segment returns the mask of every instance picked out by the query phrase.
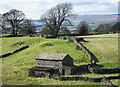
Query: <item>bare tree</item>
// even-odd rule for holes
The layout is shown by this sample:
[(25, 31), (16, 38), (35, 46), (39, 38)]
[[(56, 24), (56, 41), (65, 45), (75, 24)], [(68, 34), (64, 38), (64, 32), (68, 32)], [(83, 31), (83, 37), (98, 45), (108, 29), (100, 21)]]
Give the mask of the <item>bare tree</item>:
[(5, 25), (6, 23), (10, 25), (12, 29), (12, 32), (13, 36), (17, 36), (18, 34), (18, 29), (20, 24), (24, 22), (22, 22), (25, 18), (25, 14), (21, 11), (15, 10), (17, 9), (13, 9), (8, 12), (3, 14), (2, 17), (2, 27), (3, 27), (7, 26)]
[(72, 12), (72, 7), (71, 3), (62, 3), (60, 4), (59, 4), (52, 8), (46, 13), (42, 15), (40, 21), (48, 27), (48, 31), (49, 30), (53, 32), (52, 35), (56, 37), (57, 36), (59, 31), (61, 27), (63, 22), (66, 22), (71, 23), (68, 18), (73, 15), (71, 14)]
[(82, 21), (77, 25), (77, 29), (76, 33), (81, 34), (87, 34), (89, 32), (89, 28), (87, 22), (86, 21)]
[(1, 29), (1, 33), (4, 34), (11, 34), (12, 33), (11, 28), (12, 27), (8, 25), (10, 24), (5, 20), (4, 21), (1, 15), (0, 27)]
[(49, 37), (50, 36), (51, 37), (54, 33), (55, 32), (51, 29), (48, 29), (50, 28), (46, 26), (42, 28), (42, 33), (41, 31), (42, 35), (46, 36), (44, 37)]
[(34, 34), (35, 32), (35, 26), (33, 25), (31, 20), (26, 20), (25, 19), (24, 24), (21, 25), (20, 34), (27, 35)]

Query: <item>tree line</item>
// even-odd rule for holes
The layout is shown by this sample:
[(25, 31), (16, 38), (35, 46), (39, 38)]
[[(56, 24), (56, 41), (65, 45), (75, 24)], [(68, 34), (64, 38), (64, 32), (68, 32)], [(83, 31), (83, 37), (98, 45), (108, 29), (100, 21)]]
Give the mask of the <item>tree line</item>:
[[(44, 27), (43, 27), (41, 32), (43, 33), (41, 34), (48, 36), (50, 35), (54, 37), (57, 37), (58, 34), (71, 34), (70, 30), (67, 29), (67, 24), (72, 25), (71, 21), (68, 19), (74, 15), (73, 13), (72, 15), (72, 4), (70, 3), (61, 3), (57, 5), (49, 10), (40, 17), (40, 22), (44, 25), (46, 26)], [(11, 9), (10, 11), (3, 14), (2, 15), (0, 23), (1, 31), (4, 34), (12, 34), (14, 36), (18, 36), (19, 34), (26, 35), (27, 35), (35, 33), (35, 27), (31, 22), (31, 20), (26, 19), (25, 14), (21, 11), (15, 9)], [(81, 29), (76, 32), (83, 32), (81, 33), (87, 32), (86, 30), (81, 31)], [(85, 26), (86, 26), (86, 22), (81, 22), (81, 26), (84, 25), (85, 23)], [(85, 28), (83, 29), (87, 28), (88, 30), (88, 27), (86, 27), (83, 26), (83, 27), (79, 27), (79, 28), (83, 28), (84, 27)]]
[[(40, 22), (44, 25), (45, 25), (42, 29), (41, 34), (45, 36), (51, 36), (56, 37), (60, 34), (63, 34), (68, 35), (72, 33), (68, 28), (67, 30), (67, 25), (72, 25), (72, 21), (71, 23), (70, 19), (73, 15), (74, 16), (76, 15), (74, 14), (73, 13), (72, 7), (73, 8), (71, 3), (61, 3), (59, 4), (54, 7), (50, 9), (40, 17), (39, 22)], [(12, 34), (14, 36), (18, 36), (20, 34), (25, 35), (34, 34), (36, 29), (34, 28), (37, 28), (33, 25), (31, 20), (27, 19), (26, 20), (25, 14), (21, 11), (15, 9), (11, 9), (10, 11), (3, 14), (2, 15), (0, 18), (1, 19), (0, 23), (1, 31), (3, 34)], [(98, 27), (94, 30), (95, 32), (104, 33), (113, 32), (117, 32), (119, 22), (111, 26), (110, 24), (102, 24), (98, 25)], [(77, 34), (88, 34), (90, 30), (88, 23), (85, 21), (81, 21), (76, 27), (76, 31), (74, 33)]]
[(119, 30), (119, 25), (120, 23), (118, 22), (114, 23), (116, 24), (102, 24), (98, 25), (98, 27), (93, 31), (100, 33), (106, 34), (107, 33), (118, 33), (119, 32), (118, 28)]

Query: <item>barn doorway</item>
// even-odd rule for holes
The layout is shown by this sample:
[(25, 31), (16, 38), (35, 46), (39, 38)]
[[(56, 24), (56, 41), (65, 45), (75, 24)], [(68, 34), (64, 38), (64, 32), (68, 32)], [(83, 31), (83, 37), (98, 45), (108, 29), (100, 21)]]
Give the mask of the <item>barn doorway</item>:
[(65, 69), (62, 69), (62, 75), (65, 75)]

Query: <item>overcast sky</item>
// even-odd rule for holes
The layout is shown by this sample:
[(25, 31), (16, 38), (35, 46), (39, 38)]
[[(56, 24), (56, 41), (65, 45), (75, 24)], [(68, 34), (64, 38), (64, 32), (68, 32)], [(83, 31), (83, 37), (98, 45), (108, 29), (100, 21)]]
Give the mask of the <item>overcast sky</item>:
[(46, 11), (59, 3), (66, 2), (71, 2), (73, 6), (73, 10), (75, 14), (76, 13), (80, 15), (84, 15), (99, 14), (117, 14), (118, 12), (118, 1), (120, 0), (0, 0), (0, 14), (2, 14), (9, 11), (11, 9), (16, 9), (24, 12), (22, 13), (25, 13), (26, 17), (30, 19), (39, 19), (42, 13), (43, 15)]

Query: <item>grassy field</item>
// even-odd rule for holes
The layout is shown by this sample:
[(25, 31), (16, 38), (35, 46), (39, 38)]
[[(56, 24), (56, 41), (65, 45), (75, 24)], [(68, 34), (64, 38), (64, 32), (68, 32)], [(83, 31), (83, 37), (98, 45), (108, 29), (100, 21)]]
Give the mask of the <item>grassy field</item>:
[[(38, 54), (43, 53), (66, 53), (70, 55), (75, 61), (74, 64), (78, 65), (82, 65), (90, 63), (89, 59), (88, 58), (85, 53), (81, 50), (77, 50), (75, 49), (76, 45), (73, 43), (68, 43), (68, 41), (67, 40), (55, 39), (48, 39), (36, 37), (15, 37), (13, 38), (2, 38), (2, 51), (1, 55), (9, 52), (13, 52), (13, 51), (22, 47), (26, 45), (30, 45), (28, 46), (30, 47), (20, 52), (14, 54), (10, 56), (4, 58), (0, 60), (2, 60), (2, 84), (5, 85), (97, 85), (95, 86), (103, 85), (103, 83), (84, 82), (82, 81), (60, 81), (52, 79), (45, 78), (41, 78), (29, 77), (28, 74), (28, 69), (34, 66), (35, 64), (35, 58)], [(104, 39), (98, 38), (87, 38), (92, 36), (86, 36), (85, 40), (90, 41), (84, 44), (87, 48), (95, 54), (99, 60), (99, 63), (103, 64), (105, 68), (106, 67), (112, 67), (116, 68), (118, 63), (117, 61), (118, 57), (118, 51), (117, 47), (118, 45), (116, 41), (117, 41), (117, 38), (108, 38)], [(119, 80), (114, 80), (113, 83), (117, 85)], [(22, 42), (23, 43), (20, 47), (20, 45), (17, 45)], [(100, 47), (96, 44), (98, 44), (102, 47)], [(108, 44), (111, 42), (112, 45)], [(109, 48), (109, 49), (105, 49), (103, 48)], [(111, 51), (110, 47), (111, 48), (113, 49)], [(100, 50), (104, 50), (104, 52), (102, 51)], [(89, 76), (87, 75), (85, 74), (85, 76)], [(93, 76), (93, 74), (90, 75)], [(96, 47), (98, 46), (99, 48)], [(92, 45), (93, 44), (95, 45)], [(106, 52), (107, 51), (109, 52)], [(112, 53), (109, 53), (110, 52)]]
[(85, 40), (89, 42), (85, 43), (82, 44), (87, 47), (98, 59), (100, 64), (101, 64), (105, 67), (103, 68), (118, 68), (118, 63), (119, 65), (118, 58), (118, 34), (105, 34), (103, 35), (98, 35), (84, 36)]

